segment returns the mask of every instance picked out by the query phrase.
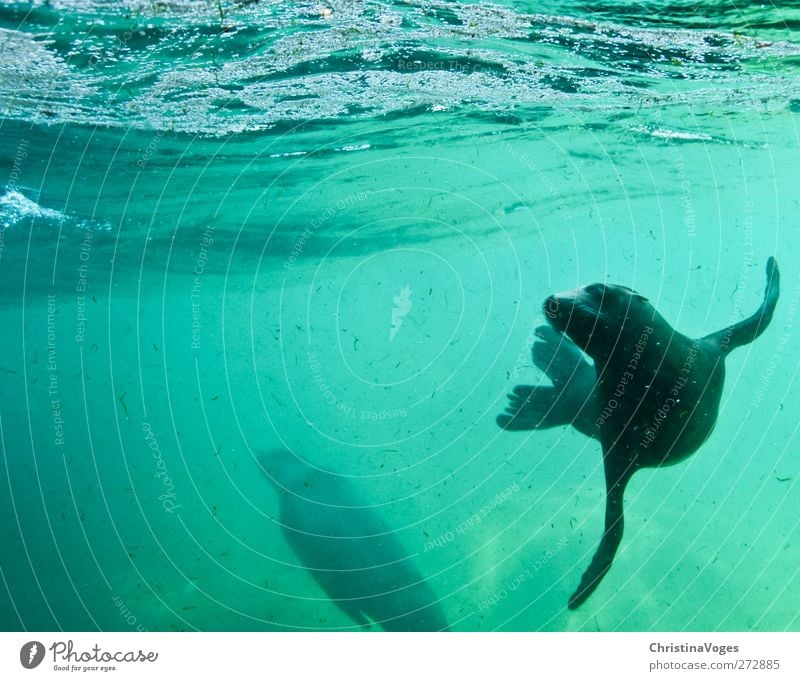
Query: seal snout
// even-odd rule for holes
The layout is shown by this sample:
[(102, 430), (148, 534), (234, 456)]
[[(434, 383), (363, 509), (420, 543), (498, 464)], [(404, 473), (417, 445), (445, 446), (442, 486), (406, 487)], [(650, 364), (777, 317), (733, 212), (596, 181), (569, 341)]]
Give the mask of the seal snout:
[(542, 308), (552, 328), (562, 333), (566, 332), (567, 327), (569, 324), (573, 315), (576, 301), (574, 296), (567, 294), (555, 294), (547, 297), (544, 302)]
[(543, 310), (545, 314), (549, 319), (554, 321), (559, 318), (561, 311), (561, 305), (554, 294), (546, 298), (543, 305)]

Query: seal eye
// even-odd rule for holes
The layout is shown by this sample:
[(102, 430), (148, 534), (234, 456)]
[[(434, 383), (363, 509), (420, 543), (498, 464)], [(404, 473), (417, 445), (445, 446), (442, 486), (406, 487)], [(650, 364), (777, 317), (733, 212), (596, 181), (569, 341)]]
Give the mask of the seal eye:
[(586, 286), (585, 291), (589, 294), (593, 296), (601, 296), (604, 292), (605, 286), (599, 283), (594, 283)]

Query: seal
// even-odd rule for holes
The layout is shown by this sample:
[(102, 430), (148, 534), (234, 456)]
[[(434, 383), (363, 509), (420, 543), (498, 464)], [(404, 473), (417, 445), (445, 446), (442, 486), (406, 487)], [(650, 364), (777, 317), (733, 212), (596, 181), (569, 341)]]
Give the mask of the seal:
[(294, 453), (284, 449), (276, 449), (258, 455), (258, 462), (267, 479), (278, 491), (280, 500), (280, 521), (283, 535), (304, 566), (336, 605), (364, 629), (374, 621), (387, 631), (443, 631), (449, 628), (438, 598), (422, 576), (399, 540), (383, 518), (346, 478), (315, 467)]
[[(704, 443), (716, 425), (725, 376), (725, 358), (731, 350), (754, 341), (769, 326), (779, 297), (780, 277), (776, 261), (772, 257), (767, 261), (764, 301), (751, 317), (696, 340), (675, 331), (646, 298), (628, 287), (596, 283), (547, 297), (542, 308), (551, 326), (537, 329), (537, 340), (533, 347), (533, 361), (552, 381), (553, 387), (516, 386), (509, 396), (509, 407), (496, 420), (506, 430), (532, 430), (570, 424), (601, 443), (606, 486), (605, 526), (601, 542), (568, 605), (573, 610), (585, 602), (609, 570), (622, 539), (624, 526), (623, 495), (630, 478), (638, 469), (671, 465), (686, 459)], [(595, 363), (589, 375), (590, 364), (581, 353), (588, 355)]]

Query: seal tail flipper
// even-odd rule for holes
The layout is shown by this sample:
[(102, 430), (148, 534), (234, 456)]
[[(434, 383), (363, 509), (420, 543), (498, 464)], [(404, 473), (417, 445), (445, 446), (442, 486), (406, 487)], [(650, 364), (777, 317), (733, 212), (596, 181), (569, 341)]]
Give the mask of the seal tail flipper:
[(766, 271), (767, 282), (763, 302), (759, 309), (750, 317), (703, 338), (703, 342), (710, 343), (721, 352), (723, 356), (728, 354), (731, 350), (754, 341), (767, 327), (771, 320), (779, 297), (780, 281), (780, 275), (777, 263), (774, 257), (770, 257), (767, 262)]
[(631, 468), (620, 474), (606, 463), (605, 471), (607, 488), (606, 500), (605, 528), (601, 542), (588, 568), (583, 575), (579, 586), (569, 599), (568, 607), (572, 611), (582, 605), (595, 590), (611, 566), (623, 535), (624, 525), (623, 497), (625, 488), (632, 472)]

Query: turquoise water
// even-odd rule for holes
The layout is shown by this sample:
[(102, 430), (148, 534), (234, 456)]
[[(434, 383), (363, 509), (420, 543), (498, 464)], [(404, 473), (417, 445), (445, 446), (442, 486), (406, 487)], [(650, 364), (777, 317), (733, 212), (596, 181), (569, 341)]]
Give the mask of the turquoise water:
[[(0, 320), (0, 439), (4, 458), (0, 486), (0, 626), (5, 630), (197, 630), (360, 629), (362, 625), (314, 578), (296, 538), (280, 530), (280, 501), (315, 488), (303, 474), (276, 491), (257, 465), (256, 453), (280, 447), (349, 482), (341, 516), (390, 536), (377, 552), (412, 568), (451, 630), (799, 630), (800, 437), (797, 432), (800, 269), (798, 182), (800, 11), (793, 2), (492, 2), (222, 2), (64, 2), (0, 4)], [(698, 337), (752, 314), (762, 298), (764, 262), (772, 254), (781, 264), (783, 294), (771, 326), (758, 341), (731, 354), (717, 430), (693, 457), (676, 467), (640, 472), (628, 487), (626, 535), (613, 567), (595, 594), (576, 612), (566, 608), (602, 532), (604, 488), (599, 444), (568, 428), (519, 434), (501, 431), (494, 422), (514, 384), (544, 380), (531, 364), (529, 347), (545, 296), (596, 280), (624, 284), (644, 293), (679, 331)], [(379, 566), (376, 581), (389, 592), (398, 587)], [(344, 568), (338, 583), (361, 584)]]

